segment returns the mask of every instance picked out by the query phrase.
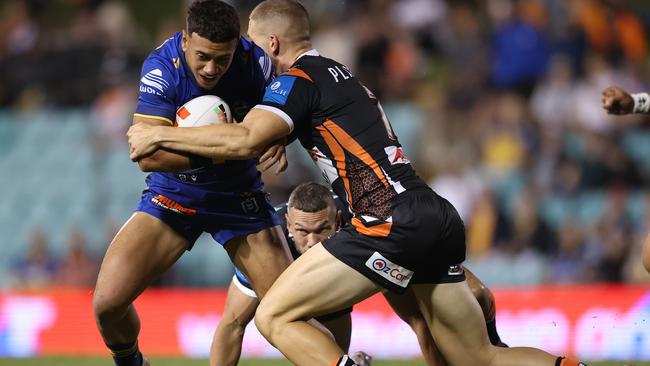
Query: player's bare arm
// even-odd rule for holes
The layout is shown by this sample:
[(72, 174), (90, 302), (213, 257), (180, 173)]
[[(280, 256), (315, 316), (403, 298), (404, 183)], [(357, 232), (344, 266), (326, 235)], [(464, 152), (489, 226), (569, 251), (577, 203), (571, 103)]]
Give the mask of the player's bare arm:
[[(159, 149), (153, 153), (139, 160), (138, 162), (140, 169), (144, 172), (178, 172), (199, 167), (211, 163), (210, 159), (190, 155), (185, 153), (175, 152), (164, 149)], [(136, 115), (133, 119), (133, 125), (142, 124), (152, 126), (168, 126), (168, 122)]]
[(615, 86), (611, 86), (603, 90), (602, 95), (602, 104), (603, 108), (608, 114), (623, 115), (633, 113), (646, 113), (650, 112), (650, 95), (646, 93), (631, 94), (619, 87)]
[(260, 156), (268, 146), (277, 140), (289, 134), (290, 130), (288, 124), (275, 113), (260, 109), (252, 109), (246, 116), (243, 122), (236, 124), (228, 124), (224, 123), (208, 126), (192, 128), (174, 128), (162, 126), (153, 126), (145, 124), (134, 124), (127, 133), (131, 150), (130, 157), (133, 161), (138, 161), (162, 148), (193, 154), (216, 160), (221, 159), (234, 160), (254, 158)]

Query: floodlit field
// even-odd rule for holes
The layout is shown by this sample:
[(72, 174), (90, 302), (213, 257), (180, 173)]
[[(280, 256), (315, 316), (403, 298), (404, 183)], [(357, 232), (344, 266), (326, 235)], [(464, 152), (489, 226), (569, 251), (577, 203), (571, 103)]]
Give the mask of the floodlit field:
[[(113, 366), (113, 363), (108, 358), (86, 357), (45, 357), (41, 358), (9, 359), (0, 359), (0, 366)], [(170, 358), (152, 358), (152, 366), (207, 366), (207, 360), (201, 359)], [(241, 366), (291, 366), (289, 362), (282, 360), (254, 360), (243, 360), (238, 364)], [(425, 366), (424, 361), (420, 360), (410, 361), (374, 361), (372, 365), (379, 366)], [(626, 363), (622, 362), (586, 362), (590, 366), (615, 366), (630, 365), (641, 366), (650, 366), (650, 362), (635, 363), (631, 362)]]

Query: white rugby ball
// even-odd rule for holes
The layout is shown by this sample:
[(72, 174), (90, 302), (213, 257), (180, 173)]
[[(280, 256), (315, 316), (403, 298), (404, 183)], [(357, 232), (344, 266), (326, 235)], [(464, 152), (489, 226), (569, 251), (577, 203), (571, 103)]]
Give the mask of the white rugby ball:
[(220, 110), (224, 112), (228, 123), (232, 123), (232, 116), (231, 111), (227, 103), (219, 97), (214, 95), (203, 95), (189, 101), (177, 110), (176, 115), (176, 126), (181, 127), (196, 127), (210, 125), (220, 123), (218, 113)]

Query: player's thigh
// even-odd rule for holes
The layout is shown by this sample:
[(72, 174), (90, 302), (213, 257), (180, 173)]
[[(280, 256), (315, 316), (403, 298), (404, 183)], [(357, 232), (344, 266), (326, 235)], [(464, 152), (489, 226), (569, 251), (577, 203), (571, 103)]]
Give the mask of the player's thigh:
[(429, 324), (438, 347), (450, 365), (475, 365), (488, 364), (494, 356), (494, 351), (490, 344), (485, 327), (485, 321), (481, 310), (466, 282), (462, 282), (438, 284), (436, 285), (426, 284), (414, 285), (413, 289), (423, 313)]
[(398, 294), (391, 292), (384, 292), (383, 295), (393, 310), (402, 320), (410, 325), (416, 321), (420, 321), (424, 322), (425, 320), (418, 305), (418, 303), (412, 288), (410, 287), (402, 294)]
[(242, 292), (232, 281), (228, 289), (226, 301), (224, 309), (224, 315), (221, 321), (224, 322), (228, 322), (241, 327), (245, 327), (253, 318), (258, 305), (259, 305), (259, 301), (256, 297), (252, 297)]
[(465, 267), (463, 267), (468, 285), (474, 296), (479, 303), (480, 306), (486, 319), (494, 319), (496, 309), (494, 305), (494, 299), (493, 295), (487, 286), (483, 283), (480, 280), (475, 274)]
[(160, 220), (148, 214), (136, 211), (118, 232), (108, 248), (103, 260), (98, 277), (95, 292), (95, 300), (102, 300), (111, 299), (111, 302), (119, 304), (127, 304), (131, 302), (156, 278), (173, 264), (181, 256), (188, 246), (188, 241)]
[(247, 277), (258, 296), (263, 297), (276, 279), (288, 266), (292, 260), (286, 241), (279, 226), (264, 229), (254, 233), (234, 238), (226, 243), (225, 247), (232, 261), (244, 274)]
[(384, 296), (395, 313), (405, 322), (410, 326), (416, 335), (420, 344), (423, 353), (426, 353), (425, 358), (430, 365), (442, 366), (447, 364), (446, 363), (434, 341), (426, 319), (420, 308), (412, 286), (402, 294), (398, 294), (391, 292), (385, 292)]
[(373, 282), (339, 260), (327, 251), (321, 244), (317, 244), (291, 264), (278, 278), (260, 304), (256, 316), (280, 318), (284, 321), (292, 321), (300, 319), (306, 319), (338, 311), (356, 303), (379, 291), (379, 287)]

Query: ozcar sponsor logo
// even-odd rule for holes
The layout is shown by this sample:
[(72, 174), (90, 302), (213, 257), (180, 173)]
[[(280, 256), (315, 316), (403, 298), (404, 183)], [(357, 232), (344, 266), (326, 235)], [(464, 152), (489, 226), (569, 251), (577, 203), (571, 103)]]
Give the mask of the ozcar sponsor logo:
[(413, 273), (412, 271), (393, 263), (384, 257), (380, 253), (376, 252), (367, 260), (366, 265), (367, 266), (385, 278), (401, 287), (406, 287), (412, 277)]

